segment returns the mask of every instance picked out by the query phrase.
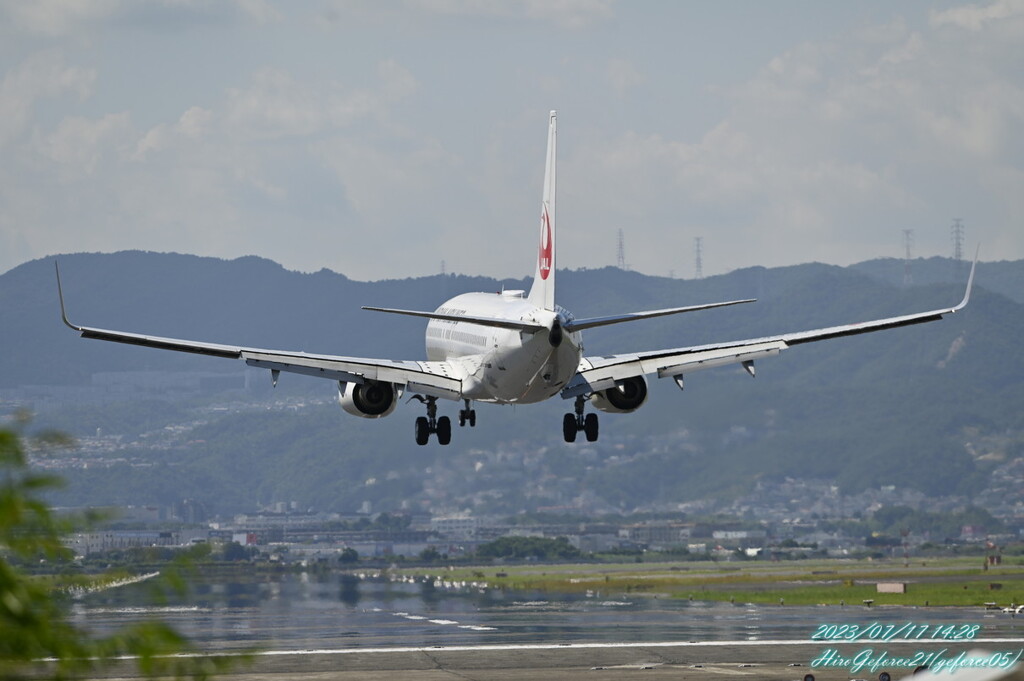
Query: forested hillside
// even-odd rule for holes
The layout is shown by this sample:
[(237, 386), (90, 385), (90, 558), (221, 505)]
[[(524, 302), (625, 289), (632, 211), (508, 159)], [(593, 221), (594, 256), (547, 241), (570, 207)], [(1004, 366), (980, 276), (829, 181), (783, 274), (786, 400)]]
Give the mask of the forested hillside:
[[(478, 427), (456, 430), (450, 447), (417, 447), (412, 441), (412, 421), (423, 409), (414, 401), (379, 422), (352, 418), (330, 403), (335, 388), (328, 382), (282, 375), (278, 392), (269, 392), (270, 375), (261, 374), (260, 389), (230, 399), (260, 405), (275, 395), (312, 396), (321, 402), (289, 410), (260, 407), (210, 411), (221, 397), (205, 394), (189, 402), (134, 399), (131, 404), (73, 405), (38, 415), (37, 424), (62, 428), (80, 436), (121, 431), (136, 444), (120, 452), (125, 461), (66, 472), (72, 483), (61, 499), (66, 503), (168, 503), (195, 497), (218, 513), (245, 510), (276, 500), (296, 500), (305, 507), (338, 510), (443, 507), (508, 512), (553, 505), (625, 509), (740, 493), (757, 481), (788, 477), (830, 479), (849, 492), (885, 484), (919, 489), (933, 495), (970, 495), (987, 486), (992, 470), (1024, 454), (1024, 356), (1017, 340), (1024, 335), (1023, 263), (980, 263), (972, 302), (964, 312), (933, 324), (797, 347), (758, 363), (756, 380), (733, 367), (688, 375), (685, 392), (653, 377), (650, 401), (633, 415), (602, 415), (602, 439), (594, 445), (561, 442), (560, 415), (571, 406), (559, 400), (528, 407), (478, 407)], [(69, 315), (79, 323), (173, 337), (357, 356), (415, 359), (423, 357), (423, 321), (362, 311), (360, 304), (430, 310), (461, 291), (527, 288), (530, 282), (450, 275), (366, 283), (327, 270), (303, 275), (254, 256), (231, 261), (170, 254), (129, 252), (59, 257)], [(962, 297), (967, 268), (937, 258), (914, 263), (914, 285), (904, 287), (902, 261), (874, 261), (846, 268), (817, 264), (771, 269), (751, 268), (697, 281), (652, 277), (610, 268), (559, 273), (559, 302), (580, 317), (749, 297), (759, 298), (754, 304), (587, 331), (587, 354), (692, 345), (851, 322), (954, 304)], [(81, 339), (60, 323), (53, 263), (32, 261), (0, 276), (0, 386), (8, 394), (24, 385), (88, 384), (96, 372), (139, 370), (238, 372), (238, 363)], [(187, 423), (187, 434), (156, 448), (137, 435)], [(442, 413), (455, 414), (455, 404), (442, 404)]]

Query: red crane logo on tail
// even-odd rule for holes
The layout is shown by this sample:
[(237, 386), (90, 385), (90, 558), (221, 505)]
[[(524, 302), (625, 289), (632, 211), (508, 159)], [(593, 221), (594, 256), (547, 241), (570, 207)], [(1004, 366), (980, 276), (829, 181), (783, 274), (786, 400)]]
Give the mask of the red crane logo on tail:
[(542, 210), (541, 238), (539, 247), (538, 264), (539, 273), (542, 280), (546, 280), (550, 273), (552, 265), (552, 232), (550, 218), (547, 206), (545, 203)]

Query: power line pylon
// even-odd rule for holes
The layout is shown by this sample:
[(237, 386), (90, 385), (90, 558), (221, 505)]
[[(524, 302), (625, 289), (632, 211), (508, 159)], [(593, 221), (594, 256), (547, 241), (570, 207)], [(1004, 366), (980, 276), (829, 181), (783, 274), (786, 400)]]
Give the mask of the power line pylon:
[(914, 229), (902, 229), (904, 248), (904, 266), (903, 285), (908, 286), (912, 284), (911, 262), (912, 258), (912, 250), (914, 239)]
[(958, 263), (962, 261), (963, 253), (964, 229), (963, 220), (959, 218), (955, 218), (951, 227), (951, 238), (953, 242), (953, 259)]
[(951, 227), (951, 237), (953, 244), (953, 259), (954, 271), (958, 276), (962, 269), (964, 231), (963, 219), (955, 218)]

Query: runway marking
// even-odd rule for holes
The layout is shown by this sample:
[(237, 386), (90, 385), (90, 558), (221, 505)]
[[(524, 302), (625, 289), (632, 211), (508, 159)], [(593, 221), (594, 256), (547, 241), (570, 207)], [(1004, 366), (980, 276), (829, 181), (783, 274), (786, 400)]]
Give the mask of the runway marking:
[[(255, 656), (287, 656), (409, 653), (531, 651), (556, 650), (608, 649), (728, 646), (809, 646), (822, 647), (823, 642), (804, 639), (789, 640), (675, 641), (653, 642), (596, 642), (553, 644), (494, 644), (380, 647), (260, 651)], [(971, 642), (978, 645), (1001, 643), (1024, 643), (1024, 637), (1011, 638), (993, 638), (975, 639)], [(905, 639), (895, 639), (886, 643), (941, 644), (949, 645), (949, 641)]]
[[(390, 613), (393, 615), (412, 621), (426, 621), (433, 624), (445, 626), (457, 626), (458, 628), (473, 631), (497, 631), (496, 627), (477, 625), (464, 625), (455, 620), (443, 619), (429, 619), (425, 616), (415, 615), (402, 611)], [(373, 612), (383, 612), (379, 609), (375, 608)]]
[[(757, 641), (743, 640), (732, 641), (636, 642), (575, 643), (555, 644), (493, 644), (489, 645), (352, 648), (261, 651), (244, 654), (250, 657), (274, 657), (326, 655), (381, 654), (411, 653), (468, 652), (540, 650), (579, 650), (583, 649), (693, 647), (780, 645), (809, 645), (822, 646), (822, 641), (796, 640), (774, 640)], [(181, 653), (156, 656), (160, 658), (185, 658), (228, 657), (238, 654), (238, 651), (223, 650), (216, 651)], [(996, 638), (974, 639), (973, 643), (979, 644), (996, 643), (1024, 643), (1024, 637), (1012, 638)], [(948, 644), (948, 641), (900, 639), (890, 642), (924, 644)], [(136, 655), (122, 655), (105, 659), (127, 661), (139, 659)], [(719, 673), (743, 675), (752, 673), (722, 669)], [(36, 662), (55, 662), (56, 658), (38, 658)], [(700, 665), (703, 670), (712, 671), (712, 667)]]

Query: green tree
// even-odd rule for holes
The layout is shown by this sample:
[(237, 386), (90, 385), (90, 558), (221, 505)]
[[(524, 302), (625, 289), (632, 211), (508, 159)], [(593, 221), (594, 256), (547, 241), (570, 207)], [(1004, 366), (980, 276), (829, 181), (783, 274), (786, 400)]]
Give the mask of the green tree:
[[(135, 660), (139, 672), (148, 677), (165, 676), (202, 679), (227, 665), (227, 657), (174, 657), (179, 653), (190, 651), (188, 643), (178, 632), (163, 623), (153, 622), (131, 626), (107, 637), (97, 637), (73, 624), (68, 615), (66, 591), (28, 575), (26, 568), (43, 560), (58, 564), (74, 558), (61, 540), (74, 526), (74, 521), (58, 519), (38, 495), (61, 484), (57, 477), (36, 473), (29, 467), (20, 431), (28, 421), (21, 416), (15, 429), (0, 429), (0, 679), (17, 679), (27, 674), (36, 677), (45, 672), (55, 679), (63, 679), (104, 666), (118, 656)], [(42, 449), (67, 443), (66, 439), (49, 433), (29, 441), (29, 446)]]
[(486, 559), (501, 558), (506, 558), (518, 560), (561, 560), (578, 558), (581, 554), (579, 550), (572, 546), (564, 536), (553, 539), (540, 537), (502, 537), (479, 546), (476, 552), (477, 557)]
[(250, 560), (257, 551), (254, 547), (243, 546), (236, 542), (231, 542), (224, 545), (223, 550), (223, 560), (230, 562), (238, 562)]
[(382, 512), (373, 522), (373, 526), (383, 531), (394, 532), (401, 531), (407, 529), (411, 522), (411, 516), (403, 514), (393, 514), (386, 512)]

